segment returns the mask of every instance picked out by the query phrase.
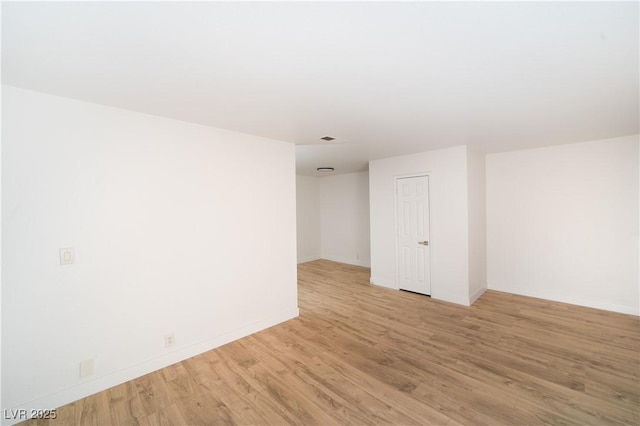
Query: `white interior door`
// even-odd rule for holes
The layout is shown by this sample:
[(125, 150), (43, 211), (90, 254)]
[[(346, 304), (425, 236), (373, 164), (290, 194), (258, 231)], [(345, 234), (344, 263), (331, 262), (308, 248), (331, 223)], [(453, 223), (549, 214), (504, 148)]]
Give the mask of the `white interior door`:
[(398, 263), (398, 283), (400, 289), (428, 295), (431, 295), (430, 268), (429, 216), (429, 184), (428, 175), (415, 177), (402, 178), (396, 179), (398, 251), (397, 255)]

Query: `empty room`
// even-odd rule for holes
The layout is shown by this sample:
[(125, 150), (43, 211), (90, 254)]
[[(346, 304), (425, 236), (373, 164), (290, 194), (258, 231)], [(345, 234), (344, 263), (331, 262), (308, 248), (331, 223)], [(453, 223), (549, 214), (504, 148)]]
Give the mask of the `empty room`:
[(314, 425), (431, 425), (640, 424), (640, 8), (639, 2), (170, 2), (1, 2), (2, 48), (0, 375), (1, 424), (76, 425)]

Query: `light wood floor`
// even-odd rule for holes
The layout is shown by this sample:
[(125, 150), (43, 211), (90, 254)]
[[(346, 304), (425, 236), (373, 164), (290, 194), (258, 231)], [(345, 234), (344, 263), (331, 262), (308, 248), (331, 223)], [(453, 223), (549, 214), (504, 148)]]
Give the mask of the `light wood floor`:
[(470, 308), (440, 302), (424, 296), (369, 285), (369, 269), (318, 260), (298, 266), (300, 317), (61, 408), (54, 424), (176, 425), (181, 424), (303, 424), (419, 424), (516, 425), (551, 424), (640, 425), (640, 319), (636, 317), (491, 291), (487, 292)]

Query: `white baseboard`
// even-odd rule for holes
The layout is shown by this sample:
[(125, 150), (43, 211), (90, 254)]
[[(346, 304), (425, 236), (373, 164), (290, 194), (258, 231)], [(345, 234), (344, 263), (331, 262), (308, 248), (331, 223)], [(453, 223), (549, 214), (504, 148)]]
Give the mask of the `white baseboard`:
[(395, 282), (392, 282), (394, 281), (371, 276), (370, 281), (371, 284), (392, 289), (397, 290), (399, 289)]
[(27, 416), (33, 410), (53, 409), (78, 400), (155, 371), (213, 349), (299, 316), (299, 309), (295, 308), (224, 333), (203, 341), (183, 347), (165, 355), (144, 361), (139, 363), (57, 392), (14, 407), (3, 407), (1, 425), (11, 425), (28, 419), (27, 418), (5, 418), (13, 416), (18, 417), (22, 409)]
[(357, 259), (352, 259), (344, 257), (329, 255), (323, 255), (322, 258), (323, 259), (352, 265), (366, 267), (370, 267), (370, 262), (365, 261)]
[(299, 258), (297, 259), (297, 263), (300, 264), (300, 263), (304, 263), (321, 259), (322, 258), (318, 255), (319, 256), (310, 256)]
[(470, 305), (472, 305), (482, 295), (486, 290), (486, 288), (481, 288), (477, 290), (470, 295), (469, 300)]
[(434, 288), (433, 282), (432, 284), (431, 291), (431, 297), (436, 300), (439, 300), (460, 305), (465, 306), (470, 306), (469, 299), (463, 296), (461, 299), (460, 294), (442, 291), (442, 290), (438, 288)]
[(532, 290), (533, 289), (513, 288), (504, 289), (490, 285), (488, 289), (526, 296), (549, 300), (564, 303), (582, 306), (592, 308), (633, 315), (640, 316), (640, 307), (614, 304), (598, 300), (586, 299), (574, 296), (564, 294)]

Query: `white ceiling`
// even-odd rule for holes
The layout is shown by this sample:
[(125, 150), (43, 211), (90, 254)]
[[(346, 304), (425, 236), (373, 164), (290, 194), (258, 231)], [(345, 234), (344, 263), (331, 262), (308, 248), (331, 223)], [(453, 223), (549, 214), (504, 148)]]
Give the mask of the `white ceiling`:
[[(314, 175), (316, 166), (333, 166), (337, 173), (366, 170), (368, 160), (466, 144), (491, 152), (639, 134), (639, 2), (450, 3), (434, 2), (293, 2), (223, 3), (201, 2), (84, 2), (2, 3), (2, 81), (6, 84), (172, 118), (234, 130), (296, 143), (298, 173)], [(325, 143), (318, 138), (330, 135), (342, 143)]]

